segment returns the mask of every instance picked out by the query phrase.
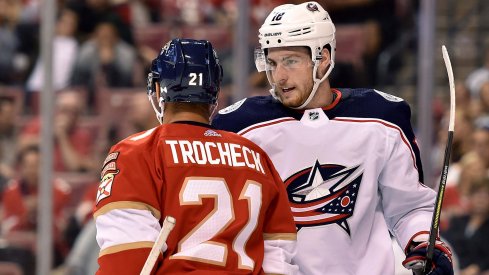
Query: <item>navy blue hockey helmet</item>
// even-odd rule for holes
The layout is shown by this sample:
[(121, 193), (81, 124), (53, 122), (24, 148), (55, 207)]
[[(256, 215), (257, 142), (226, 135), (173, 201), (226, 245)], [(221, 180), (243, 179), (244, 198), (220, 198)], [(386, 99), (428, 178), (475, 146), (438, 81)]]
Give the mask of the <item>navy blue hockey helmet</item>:
[[(216, 104), (223, 72), (216, 53), (211, 43), (205, 40), (181, 39), (173, 39), (164, 46), (157, 57), (152, 63), (151, 71), (148, 76), (148, 94), (151, 99), (155, 96), (161, 109), (164, 102), (179, 102)], [(162, 115), (156, 108), (154, 102), (152, 102), (157, 115)]]

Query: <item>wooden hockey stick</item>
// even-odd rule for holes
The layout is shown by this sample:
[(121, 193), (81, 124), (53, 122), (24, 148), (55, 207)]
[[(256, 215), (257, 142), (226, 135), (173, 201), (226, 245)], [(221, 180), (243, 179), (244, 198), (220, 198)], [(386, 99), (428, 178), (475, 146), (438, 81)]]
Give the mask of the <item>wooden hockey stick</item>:
[(140, 275), (150, 275), (156, 261), (161, 252), (161, 250), (167, 239), (169, 234), (175, 225), (176, 219), (171, 216), (166, 216), (164, 222), (163, 220), (162, 228), (154, 244), (144, 265), (141, 271)]
[(427, 249), (426, 260), (424, 271), (424, 274), (428, 274), (431, 269), (436, 239), (438, 235), (442, 205), (445, 190), (448, 171), (451, 151), (454, 128), (455, 120), (455, 89), (453, 72), (449, 56), (445, 46), (443, 44), (442, 49), (443, 57), (448, 75), (450, 92), (450, 111), (448, 133), (448, 138), (445, 151), (443, 168), (438, 189), (432, 221), (430, 232), (429, 241)]

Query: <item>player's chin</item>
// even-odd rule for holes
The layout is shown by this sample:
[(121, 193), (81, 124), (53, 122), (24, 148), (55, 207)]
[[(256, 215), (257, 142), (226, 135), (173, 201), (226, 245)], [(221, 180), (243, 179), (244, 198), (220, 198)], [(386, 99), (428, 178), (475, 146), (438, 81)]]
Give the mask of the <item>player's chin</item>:
[(298, 101), (286, 100), (282, 100), (282, 104), (286, 107), (291, 108), (296, 108), (300, 106), (302, 104)]
[(295, 108), (299, 107), (302, 103), (301, 100), (295, 97), (287, 96), (281, 96), (281, 101), (284, 106), (291, 108)]

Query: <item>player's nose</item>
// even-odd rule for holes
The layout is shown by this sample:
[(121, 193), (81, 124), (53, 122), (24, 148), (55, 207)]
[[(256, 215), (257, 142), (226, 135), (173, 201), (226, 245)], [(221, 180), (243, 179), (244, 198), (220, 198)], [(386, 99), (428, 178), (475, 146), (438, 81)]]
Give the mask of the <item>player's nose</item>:
[(280, 65), (278, 65), (273, 72), (273, 77), (276, 83), (281, 84), (279, 85), (284, 85), (288, 78), (288, 75), (287, 70)]

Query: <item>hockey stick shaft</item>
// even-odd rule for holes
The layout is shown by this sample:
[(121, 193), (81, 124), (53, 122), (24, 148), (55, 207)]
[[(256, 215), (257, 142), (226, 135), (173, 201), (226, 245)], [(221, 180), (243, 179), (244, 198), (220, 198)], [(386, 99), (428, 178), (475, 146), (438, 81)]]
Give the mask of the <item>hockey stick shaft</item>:
[(172, 229), (174, 228), (176, 220), (171, 216), (166, 216), (163, 222), (162, 227), (157, 238), (141, 271), (140, 275), (147, 275), (151, 274), (151, 272), (161, 252), (161, 249), (165, 243)]
[(437, 193), (430, 231), (428, 247), (427, 248), (426, 260), (424, 272), (427, 275), (431, 269), (433, 258), (434, 250), (439, 229), (442, 206), (446, 184), (451, 152), (454, 129), (455, 117), (455, 89), (453, 72), (448, 53), (445, 46), (442, 46), (442, 52), (449, 80), (450, 94), (450, 114), (448, 132), (448, 137), (445, 151), (443, 168)]

